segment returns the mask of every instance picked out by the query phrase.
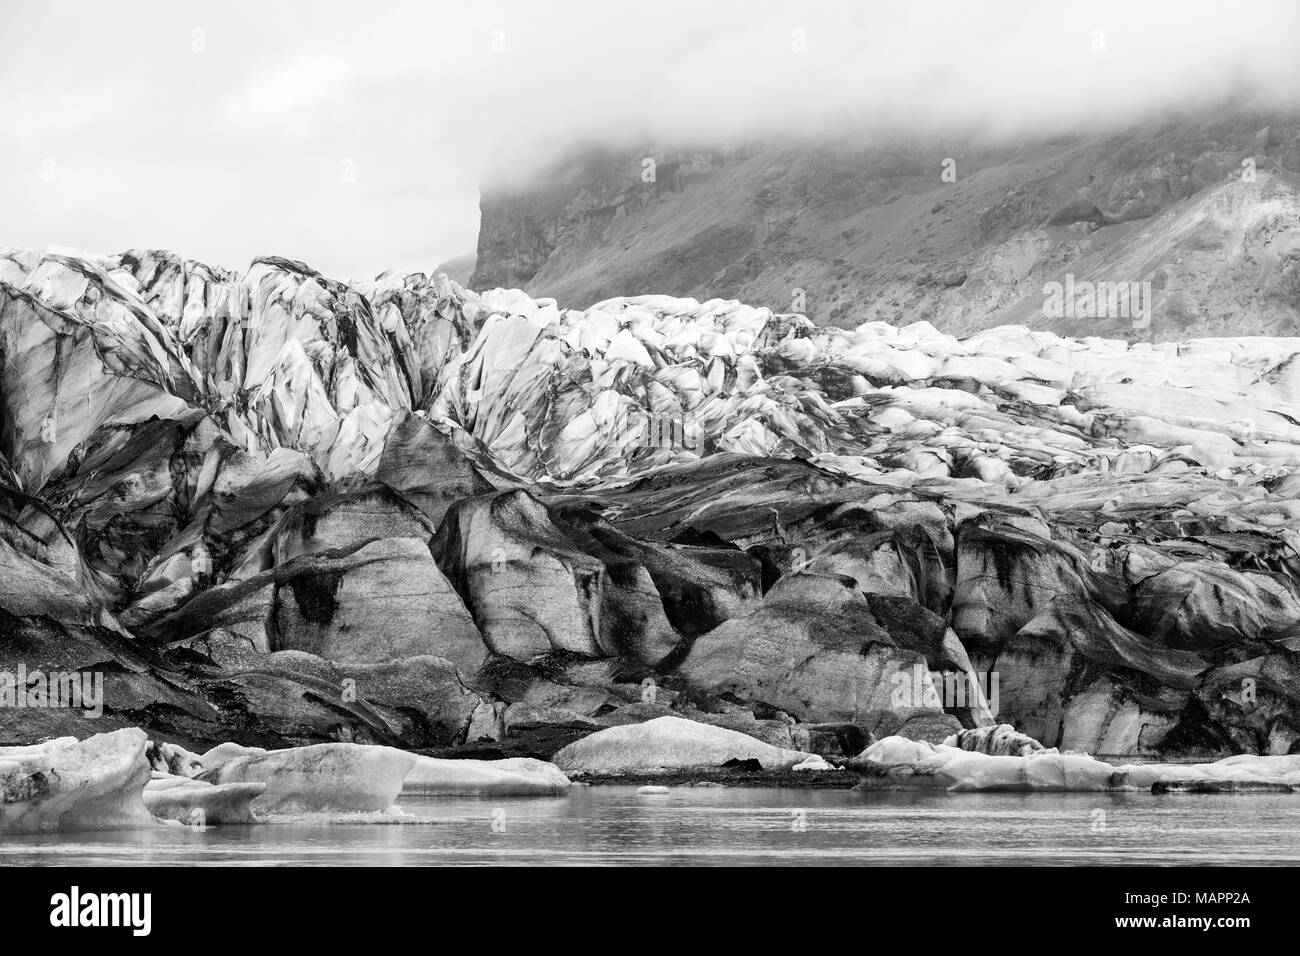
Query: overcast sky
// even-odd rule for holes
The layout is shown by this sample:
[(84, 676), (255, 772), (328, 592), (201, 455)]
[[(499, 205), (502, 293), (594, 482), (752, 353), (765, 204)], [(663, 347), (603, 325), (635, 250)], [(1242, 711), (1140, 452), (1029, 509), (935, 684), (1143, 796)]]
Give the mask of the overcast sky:
[(755, 133), (810, 133), (888, 123), (922, 132), (960, 127), (1000, 134), (1129, 122), (1156, 108), (1189, 107), (1229, 93), (1254, 92), (1282, 104), (1300, 94), (1300, 3), (1293, 1), (1130, 0), (1086, 4), (1050, 0), (793, 2), (782, 0), (491, 0), (248, 2), (0, 0), (0, 245), (39, 247), (54, 243), (103, 252), (148, 245), (235, 269), (267, 251), (300, 259), (335, 277), (370, 275), (390, 266), (423, 271), (476, 245), (478, 185), (485, 174), (527, 176), (575, 139), (627, 137), (733, 139)]

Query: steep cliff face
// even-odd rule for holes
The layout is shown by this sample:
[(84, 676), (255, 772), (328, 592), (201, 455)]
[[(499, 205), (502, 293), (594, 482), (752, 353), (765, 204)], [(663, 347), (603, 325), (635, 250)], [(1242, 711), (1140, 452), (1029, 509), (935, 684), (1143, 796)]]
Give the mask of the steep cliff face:
[[(1295, 117), (1235, 115), (1008, 146), (932, 143), (848, 144), (759, 144), (729, 150), (699, 151), (647, 146), (643, 151), (581, 151), (525, 187), (485, 190), (474, 288), (515, 287), (579, 308), (611, 296), (645, 293), (734, 298), (778, 311), (802, 311), (820, 324), (849, 326), (873, 319), (902, 325), (920, 318), (959, 335), (1013, 321), (1072, 335), (1102, 334), (1160, 341), (1209, 334), (1292, 334), (1300, 324), (1300, 127)], [(1150, 320), (1133, 325), (1128, 315), (1045, 315), (1045, 282), (1150, 282), (1156, 302)]]
[(646, 156), (617, 154), (606, 149), (582, 150), (526, 186), (484, 191), (481, 201), (482, 217), (476, 266), (471, 283), (476, 288), (526, 288), (544, 271), (556, 272), (551, 258), (560, 249), (593, 252), (612, 225), (634, 219), (683, 190), (688, 172), (696, 176), (724, 158), (707, 153), (659, 159), (648, 165)]

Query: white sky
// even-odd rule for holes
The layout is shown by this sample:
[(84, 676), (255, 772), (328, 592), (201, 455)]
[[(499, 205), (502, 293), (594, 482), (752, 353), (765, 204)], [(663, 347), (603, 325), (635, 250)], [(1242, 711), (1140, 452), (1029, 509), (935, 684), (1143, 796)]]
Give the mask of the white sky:
[(952, 127), (1006, 134), (1133, 121), (1155, 108), (1186, 107), (1230, 94), (1254, 92), (1279, 105), (1294, 105), (1300, 94), (1300, 4), (1292, 0), (1109, 0), (1087, 3), (1052, 0), (803, 0), (433, 0), (429, 2), (188, 0), (0, 0), (0, 245), (42, 247), (53, 242), (101, 252), (152, 246), (232, 268), (270, 252), (303, 260), (331, 276), (361, 276), (392, 266), (425, 270), (476, 245), (478, 184), (486, 174), (526, 177), (571, 143), (589, 138), (726, 141), (753, 134), (818, 133), (889, 122), (919, 134)]

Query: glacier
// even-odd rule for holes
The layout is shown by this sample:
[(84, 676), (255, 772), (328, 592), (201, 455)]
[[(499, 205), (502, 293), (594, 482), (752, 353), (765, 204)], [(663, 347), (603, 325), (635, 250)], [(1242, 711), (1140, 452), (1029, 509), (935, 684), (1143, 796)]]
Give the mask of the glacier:
[[(668, 717), (733, 729), (789, 752), (851, 758), (864, 737), (942, 742), (956, 733), (1006, 722), (1050, 750), (1207, 761), (1232, 754), (1287, 755), (1300, 739), (1300, 503), (1300, 338), (1221, 337), (1160, 344), (1002, 327), (955, 339), (924, 323), (833, 328), (737, 302), (648, 295), (610, 299), (577, 311), (512, 290), (468, 291), (442, 276), (388, 272), (368, 281), (335, 281), (293, 260), (264, 256), (240, 273), (145, 249), (111, 255), (9, 249), (0, 253), (0, 632), (0, 670), (47, 668), (104, 674), (104, 716), (98, 721), (58, 709), (0, 708), (0, 744), (136, 728), (194, 754), (231, 739), (271, 751), (329, 743), (423, 748), (443, 756), (549, 757), (586, 737)], [(939, 694), (957, 676), (998, 674), (1000, 713)], [(891, 700), (894, 676), (921, 667), (927, 691), (914, 701)]]

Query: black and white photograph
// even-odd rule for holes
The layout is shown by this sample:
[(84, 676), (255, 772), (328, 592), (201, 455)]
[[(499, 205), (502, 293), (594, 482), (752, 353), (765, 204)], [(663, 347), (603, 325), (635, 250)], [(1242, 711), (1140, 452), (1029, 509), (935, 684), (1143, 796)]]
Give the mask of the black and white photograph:
[[(1143, 928), (1183, 928), (1228, 945), (1265, 918), (1226, 868), (1300, 864), (1300, 5), (1291, 0), (373, 0), (0, 0), (0, 881), (61, 887), (21, 920), (55, 929), (116, 927), (116, 939), (162, 935), (160, 898), (113, 893), (112, 874), (143, 873), (163, 888), (238, 866), (257, 887), (284, 868), (581, 867), (871, 868), (861, 887), (924, 875), (934, 887), (1036, 886), (1054, 870), (1105, 871), (1095, 923), (1143, 946)], [(1125, 867), (1160, 868), (1180, 889), (1124, 877)]]

